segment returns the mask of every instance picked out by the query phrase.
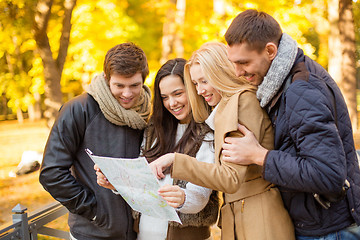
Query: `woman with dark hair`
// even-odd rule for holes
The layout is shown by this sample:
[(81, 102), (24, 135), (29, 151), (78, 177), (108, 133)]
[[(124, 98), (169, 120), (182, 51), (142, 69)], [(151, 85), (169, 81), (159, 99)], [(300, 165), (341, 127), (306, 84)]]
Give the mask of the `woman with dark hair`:
[[(181, 58), (177, 58), (168, 61), (160, 68), (155, 78), (154, 88), (153, 111), (146, 130), (145, 129), (142, 153), (147, 159), (150, 162), (167, 153), (174, 152), (180, 152), (195, 157), (198, 161), (214, 163), (213, 133), (206, 123), (196, 123), (192, 116), (191, 109), (184, 83), (183, 73), (186, 60)], [(146, 215), (141, 215), (135, 212), (135, 219), (139, 221), (138, 240), (163, 239), (177, 239), (198, 240), (211, 238), (210, 226), (217, 222), (219, 203), (217, 192), (193, 184), (185, 181), (172, 179), (168, 173), (165, 178), (161, 183), (162, 187), (159, 193), (168, 203), (168, 204), (176, 209), (183, 225), (177, 223), (151, 217)], [(112, 188), (111, 184), (107, 182), (101, 172), (97, 171), (99, 185), (109, 188)]]

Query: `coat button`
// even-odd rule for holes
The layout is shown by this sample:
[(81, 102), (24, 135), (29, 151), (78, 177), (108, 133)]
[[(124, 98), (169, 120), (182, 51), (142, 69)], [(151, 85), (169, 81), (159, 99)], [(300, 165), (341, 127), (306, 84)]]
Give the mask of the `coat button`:
[(355, 209), (353, 208), (350, 210), (353, 212), (355, 212)]

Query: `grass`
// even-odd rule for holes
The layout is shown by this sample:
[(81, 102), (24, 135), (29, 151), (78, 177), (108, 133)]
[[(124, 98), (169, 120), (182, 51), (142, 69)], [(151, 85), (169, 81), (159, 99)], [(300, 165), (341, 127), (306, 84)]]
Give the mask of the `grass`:
[[(31, 122), (25, 120), (22, 125), (15, 121), (1, 121), (0, 124), (0, 206), (0, 228), (4, 224), (12, 221), (12, 214), (11, 210), (19, 203), (27, 208), (28, 216), (32, 212), (54, 201), (54, 199), (46, 192), (38, 181), (39, 171), (24, 175), (14, 177), (18, 163), (20, 162), (22, 153), (27, 150), (32, 150), (42, 152), (46, 143), (46, 141), (50, 130), (46, 127), (45, 121)], [(51, 223), (47, 226), (64, 230), (68, 230), (67, 223), (67, 217), (65, 216)], [(39, 239), (57, 239), (55, 238), (39, 236)]]

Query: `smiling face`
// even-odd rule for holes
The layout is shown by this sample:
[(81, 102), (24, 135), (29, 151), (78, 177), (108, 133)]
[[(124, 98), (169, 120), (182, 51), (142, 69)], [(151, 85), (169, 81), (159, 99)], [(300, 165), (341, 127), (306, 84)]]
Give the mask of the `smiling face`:
[(159, 86), (161, 97), (165, 108), (177, 119), (182, 123), (188, 123), (190, 119), (190, 115), (191, 109), (190, 105), (188, 101), (187, 95), (184, 83), (179, 76), (175, 75), (169, 75), (161, 79)]
[(190, 68), (189, 72), (190, 72), (191, 79), (196, 88), (197, 92), (197, 94), (203, 97), (207, 103), (211, 106), (216, 106), (219, 102), (221, 100), (221, 96), (219, 92), (209, 84), (207, 80), (205, 78), (202, 70), (200, 66), (200, 64), (193, 64)]
[(125, 77), (121, 75), (117, 74), (113, 74), (110, 78), (109, 83), (110, 90), (115, 99), (119, 102), (122, 107), (126, 109), (129, 109), (135, 105), (139, 99), (143, 84), (143, 79), (141, 73), (137, 73), (131, 77)]
[(238, 77), (243, 76), (251, 84), (257, 86), (261, 84), (263, 80), (267, 73), (272, 61), (275, 56), (274, 56), (271, 48), (269, 53), (268, 45), (261, 53), (255, 50), (250, 50), (247, 43), (243, 43), (239, 44), (235, 44), (228, 47), (227, 51), (229, 60), (234, 63), (236, 74)]

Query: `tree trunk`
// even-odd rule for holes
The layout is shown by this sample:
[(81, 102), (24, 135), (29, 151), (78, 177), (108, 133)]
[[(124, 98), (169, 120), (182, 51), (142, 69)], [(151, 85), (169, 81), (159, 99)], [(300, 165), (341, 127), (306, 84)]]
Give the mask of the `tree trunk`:
[(328, 0), (328, 17), (330, 25), (329, 46), (329, 60), (328, 69), (330, 74), (337, 83), (341, 90), (348, 108), (352, 125), (353, 131), (357, 131), (357, 114), (356, 91), (356, 58), (355, 53), (356, 49), (355, 40), (355, 30), (352, 9), (352, 0)]
[(17, 119), (18, 123), (21, 123), (22, 124), (24, 120), (23, 114), (21, 109), (19, 106), (17, 109), (17, 113), (16, 116), (17, 114)]
[(223, 0), (213, 0), (213, 10), (217, 15), (221, 16), (225, 15), (225, 1)]
[(62, 95), (60, 82), (63, 68), (66, 57), (70, 37), (71, 23), (71, 16), (77, 0), (65, 0), (64, 4), (65, 10), (64, 14), (62, 34), (60, 40), (60, 44), (58, 56), (56, 60), (53, 57), (53, 53), (50, 46), (47, 31), (48, 22), (51, 14), (51, 8), (54, 0), (39, 0), (36, 8), (34, 30), (34, 35), (37, 45), (39, 54), (42, 59), (44, 68), (45, 88), (45, 104), (46, 108), (44, 115), (48, 120), (48, 126), (52, 126), (53, 123), (62, 104)]
[(176, 57), (183, 57), (184, 53), (183, 40), (184, 34), (183, 27), (185, 19), (186, 0), (170, 0), (172, 5), (167, 12), (165, 21), (163, 26), (162, 49), (162, 56), (159, 63), (163, 64), (173, 55)]
[(341, 83), (339, 84), (342, 91), (344, 95), (345, 100), (347, 104), (349, 112), (353, 130), (356, 131), (357, 129), (357, 113), (356, 90), (356, 57), (355, 26), (353, 15), (352, 6), (352, 0), (340, 0), (339, 9), (339, 22), (340, 36), (342, 47), (342, 63), (341, 61), (342, 74)]
[(42, 116), (41, 107), (41, 97), (39, 93), (37, 92), (35, 92), (33, 98), (34, 96), (35, 101), (34, 106), (34, 119), (36, 120), (40, 120)]
[(33, 122), (34, 120), (35, 122), (35, 115), (34, 104), (29, 104), (28, 107), (28, 116), (29, 120)]
[(328, 0), (328, 17), (330, 28), (329, 40), (328, 46), (329, 50), (328, 65), (328, 72), (339, 85), (340, 80), (341, 82), (342, 75), (341, 71), (342, 53), (339, 24), (339, 0)]

